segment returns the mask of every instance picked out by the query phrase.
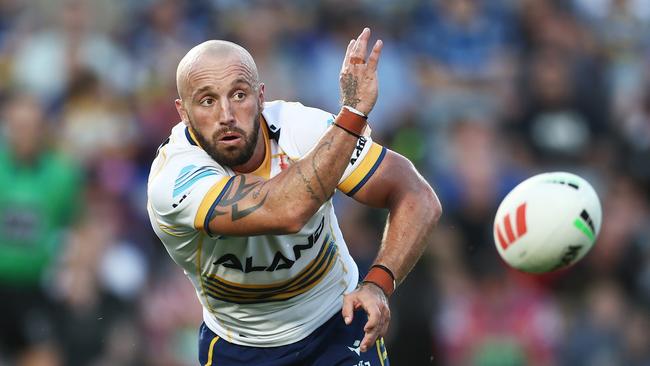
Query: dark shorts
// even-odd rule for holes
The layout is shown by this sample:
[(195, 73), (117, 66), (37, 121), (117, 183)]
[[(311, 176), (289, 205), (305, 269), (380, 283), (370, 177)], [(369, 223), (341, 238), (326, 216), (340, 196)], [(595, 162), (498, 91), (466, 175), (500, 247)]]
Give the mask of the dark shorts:
[(14, 355), (20, 353), (34, 345), (54, 340), (55, 328), (55, 304), (38, 288), (25, 288), (9, 286), (0, 284), (0, 354)]
[(201, 324), (199, 343), (199, 360), (201, 366), (227, 366), (232, 365), (263, 366), (389, 366), (387, 352), (382, 338), (378, 339), (373, 346), (363, 353), (359, 352), (358, 347), (364, 336), (363, 328), (367, 320), (367, 315), (362, 311), (356, 311), (351, 325), (345, 325), (340, 311), (306, 338), (293, 344), (268, 348), (243, 346), (230, 343), (215, 335), (205, 324)]

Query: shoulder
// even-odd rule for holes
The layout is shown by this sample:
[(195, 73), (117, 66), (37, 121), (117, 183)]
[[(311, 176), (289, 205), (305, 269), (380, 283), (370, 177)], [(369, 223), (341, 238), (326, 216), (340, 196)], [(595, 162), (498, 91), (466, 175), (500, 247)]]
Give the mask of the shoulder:
[(147, 192), (150, 204), (160, 213), (174, 209), (182, 202), (183, 197), (189, 196), (191, 192), (196, 191), (200, 192), (206, 190), (218, 180), (230, 175), (228, 170), (217, 163), (199, 147), (193, 145), (187, 141), (183, 131), (178, 131), (176, 126), (168, 142), (160, 147), (150, 170)]
[(271, 132), (279, 136), (280, 144), (286, 150), (295, 150), (294, 154), (301, 155), (305, 153), (315, 144), (325, 131), (334, 121), (335, 115), (329, 112), (316, 108), (306, 106), (298, 102), (290, 102), (279, 100), (265, 103), (263, 114)]
[(334, 115), (331, 113), (318, 108), (308, 107), (298, 102), (289, 102), (282, 100), (274, 100), (274, 101), (264, 103), (264, 118), (271, 123), (281, 125), (277, 127), (292, 127), (295, 125), (306, 125), (326, 122), (331, 119), (334, 122)]

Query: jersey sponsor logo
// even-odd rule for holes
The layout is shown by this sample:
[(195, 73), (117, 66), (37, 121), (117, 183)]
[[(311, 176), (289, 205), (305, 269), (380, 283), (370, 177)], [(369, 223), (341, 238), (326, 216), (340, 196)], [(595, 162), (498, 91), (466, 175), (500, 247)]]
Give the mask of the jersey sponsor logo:
[(358, 140), (352, 157), (350, 160), (350, 165), (354, 165), (360, 156), (367, 142), (367, 140), (365, 137), (361, 136)]
[(362, 343), (358, 340), (355, 340), (352, 347), (348, 346), (347, 348), (351, 351), (357, 354), (357, 356), (360, 356), (360, 343)]
[(197, 168), (195, 165), (188, 165), (181, 169), (175, 181), (173, 193), (174, 198), (181, 194), (189, 188), (200, 179), (208, 176), (217, 175), (218, 172), (216, 168), (209, 166), (202, 166)]
[(294, 260), (289, 258), (279, 251), (276, 252), (271, 263), (267, 265), (262, 265), (256, 264), (252, 256), (246, 257), (244, 263), (235, 255), (230, 253), (225, 254), (217, 259), (213, 264), (216, 266), (221, 265), (227, 268), (239, 270), (245, 273), (264, 271), (271, 272), (284, 269), (290, 269), (294, 264), (302, 256), (302, 252), (306, 250), (311, 249), (321, 236), (324, 226), (324, 215), (319, 225), (315, 231), (307, 237), (307, 243), (294, 244), (292, 248), (294, 256)]
[[(333, 267), (338, 256), (338, 247), (330, 234), (322, 234), (323, 220), (320, 227), (309, 237), (313, 238), (306, 244), (300, 244), (306, 246), (317, 241), (316, 233), (320, 232), (319, 236), (323, 237), (318, 253), (296, 274), (291, 278), (278, 282), (266, 284), (253, 284), (232, 282), (213, 274), (208, 274), (201, 277), (202, 289), (206, 295), (214, 299), (226, 302), (242, 304), (254, 304), (289, 300), (294, 297), (305, 293), (317, 286)], [(252, 257), (248, 268), (254, 268)], [(302, 249), (294, 247), (294, 251), (301, 253)], [(240, 270), (246, 270), (240, 266), (235, 266)], [(263, 265), (259, 270), (266, 270)]]
[(281, 131), (281, 129), (273, 124), (269, 124), (268, 126), (269, 130), (269, 137), (277, 142), (279, 142)]
[(174, 208), (178, 207), (182, 201), (186, 198), (189, 193), (188, 194), (184, 194), (177, 203), (173, 203), (172, 206)]

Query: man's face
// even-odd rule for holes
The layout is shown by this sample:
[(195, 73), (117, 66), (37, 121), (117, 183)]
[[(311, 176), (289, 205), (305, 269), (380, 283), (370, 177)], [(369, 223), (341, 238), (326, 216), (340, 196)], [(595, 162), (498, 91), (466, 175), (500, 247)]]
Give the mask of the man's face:
[(205, 57), (197, 63), (187, 75), (187, 87), (184, 92), (180, 113), (189, 124), (201, 146), (219, 164), (231, 167), (243, 165), (251, 158), (257, 144), (260, 124), (260, 115), (263, 99), (263, 84), (255, 88), (253, 75), (249, 67), (241, 62), (235, 55), (220, 59), (213, 57)]
[(41, 148), (41, 144), (44, 136), (44, 118), (41, 107), (35, 100), (30, 97), (17, 97), (6, 107), (4, 113), (5, 127), (8, 139), (8, 142), (14, 153), (19, 159), (30, 159), (37, 155)]

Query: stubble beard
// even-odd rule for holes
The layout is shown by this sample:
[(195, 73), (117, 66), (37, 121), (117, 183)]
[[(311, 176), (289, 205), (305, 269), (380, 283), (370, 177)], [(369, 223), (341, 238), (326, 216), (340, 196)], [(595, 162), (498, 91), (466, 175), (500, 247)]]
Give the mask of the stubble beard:
[[(233, 167), (242, 165), (249, 161), (254, 153), (258, 138), (260, 123), (260, 118), (259, 113), (254, 117), (253, 124), (253, 129), (249, 135), (239, 127), (228, 127), (215, 131), (210, 141), (197, 131), (191, 118), (189, 118), (190, 124), (196, 138), (203, 149), (207, 152), (209, 156), (219, 164), (223, 166)], [(241, 148), (233, 146), (228, 146), (219, 148), (219, 137), (227, 132), (235, 132), (241, 135), (244, 140), (244, 146)]]

